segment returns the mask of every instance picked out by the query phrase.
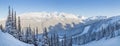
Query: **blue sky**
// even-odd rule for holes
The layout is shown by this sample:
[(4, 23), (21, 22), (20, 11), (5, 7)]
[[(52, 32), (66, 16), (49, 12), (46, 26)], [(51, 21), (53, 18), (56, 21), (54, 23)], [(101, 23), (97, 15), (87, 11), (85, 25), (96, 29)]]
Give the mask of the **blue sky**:
[(9, 5), (14, 8), (15, 11), (16, 9), (18, 15), (19, 14), (33, 12), (44, 12), (42, 11), (49, 12), (61, 12), (70, 13), (82, 16), (109, 16), (120, 15), (120, 0), (0, 0), (0, 18), (6, 17), (8, 14), (8, 7)]

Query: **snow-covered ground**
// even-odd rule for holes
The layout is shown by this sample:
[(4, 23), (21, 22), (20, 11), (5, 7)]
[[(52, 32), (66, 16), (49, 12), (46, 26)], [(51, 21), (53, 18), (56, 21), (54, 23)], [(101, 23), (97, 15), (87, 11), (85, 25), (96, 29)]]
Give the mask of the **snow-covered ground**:
[(11, 35), (10, 34), (1, 32), (1, 29), (0, 32), (0, 46), (34, 46), (31, 44), (32, 45), (24, 43), (16, 39)]
[(105, 40), (107, 39), (102, 39), (98, 41), (94, 41), (84, 45), (72, 45), (75, 46), (120, 46), (120, 36), (118, 37), (117, 37), (109, 39)]
[(84, 29), (84, 31), (82, 33), (72, 37), (73, 38), (80, 36), (88, 32), (88, 31), (91, 26), (86, 26)]
[(83, 29), (85, 30), (81, 33), (81, 35), (87, 33), (90, 27), (91, 26), (87, 26)]

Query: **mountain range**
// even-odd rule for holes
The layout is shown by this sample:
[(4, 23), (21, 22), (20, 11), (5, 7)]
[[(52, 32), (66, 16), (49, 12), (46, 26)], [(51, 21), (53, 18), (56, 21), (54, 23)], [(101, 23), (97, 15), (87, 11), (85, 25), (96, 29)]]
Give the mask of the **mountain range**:
[[(97, 41), (103, 39), (109, 39), (114, 38), (120, 36), (120, 16), (114, 16), (110, 17), (106, 16), (98, 16), (88, 17), (80, 16), (72, 14), (62, 13), (52, 12), (54, 13), (42, 12), (34, 12), (30, 13), (25, 13), (17, 16), (20, 16), (22, 28), (24, 31), (24, 28), (29, 26), (33, 28), (38, 27), (39, 29), (39, 33), (40, 35), (45, 27), (48, 29), (49, 34), (54, 33), (52, 32), (57, 32), (59, 36), (59, 37), (64, 35), (65, 33), (67, 37), (68, 38), (72, 36), (73, 42), (73, 44), (78, 45), (82, 45), (93, 41)], [(4, 19), (0, 20), (0, 24), (6, 25), (4, 24), (6, 19), (2, 18)]]

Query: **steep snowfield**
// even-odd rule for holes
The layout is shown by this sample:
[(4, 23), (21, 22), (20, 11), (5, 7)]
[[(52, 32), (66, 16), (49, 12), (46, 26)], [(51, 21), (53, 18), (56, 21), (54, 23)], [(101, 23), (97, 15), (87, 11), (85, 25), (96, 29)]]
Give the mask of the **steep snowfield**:
[(5, 33), (1, 32), (1, 29), (0, 32), (0, 46), (34, 46), (32, 45), (21, 42), (13, 37), (13, 36), (7, 33)]
[(83, 31), (82, 33), (72, 37), (73, 38), (80, 36), (88, 32), (88, 31), (91, 26), (86, 26)]
[(90, 27), (91, 26), (87, 26), (83, 29), (85, 30), (81, 33), (81, 35), (87, 33)]

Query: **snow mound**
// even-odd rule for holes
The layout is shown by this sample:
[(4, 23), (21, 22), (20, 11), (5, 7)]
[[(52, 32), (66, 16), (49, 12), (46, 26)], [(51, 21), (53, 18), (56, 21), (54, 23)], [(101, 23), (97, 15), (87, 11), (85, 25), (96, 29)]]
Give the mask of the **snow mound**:
[(21, 42), (13, 37), (13, 36), (7, 33), (5, 33), (1, 32), (1, 29), (0, 32), (0, 46), (34, 46), (32, 45)]

